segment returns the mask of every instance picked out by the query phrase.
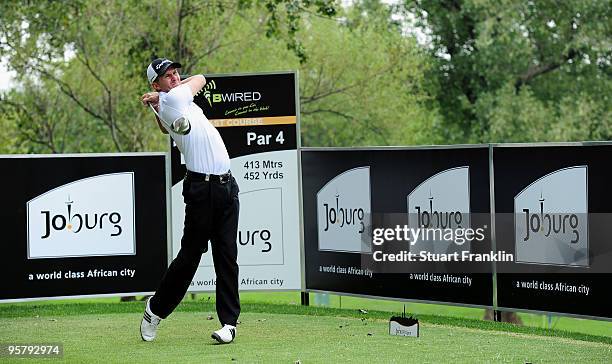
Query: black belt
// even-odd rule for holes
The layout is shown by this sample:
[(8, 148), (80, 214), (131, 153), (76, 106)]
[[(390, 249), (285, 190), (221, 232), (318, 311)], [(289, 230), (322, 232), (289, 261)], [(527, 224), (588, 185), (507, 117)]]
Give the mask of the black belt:
[(186, 174), (186, 178), (189, 178), (195, 181), (207, 181), (218, 182), (223, 184), (229, 182), (231, 179), (231, 171), (228, 171), (227, 173), (219, 175), (211, 174), (207, 174), (195, 172), (187, 170)]

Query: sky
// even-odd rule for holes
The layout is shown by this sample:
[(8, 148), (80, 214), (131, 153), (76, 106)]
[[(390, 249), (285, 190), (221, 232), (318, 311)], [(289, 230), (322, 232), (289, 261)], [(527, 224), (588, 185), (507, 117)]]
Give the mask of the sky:
[(10, 89), (12, 86), (12, 78), (13, 78), (15, 74), (13, 72), (9, 72), (7, 69), (6, 59), (1, 59), (0, 62), (0, 91), (4, 91)]

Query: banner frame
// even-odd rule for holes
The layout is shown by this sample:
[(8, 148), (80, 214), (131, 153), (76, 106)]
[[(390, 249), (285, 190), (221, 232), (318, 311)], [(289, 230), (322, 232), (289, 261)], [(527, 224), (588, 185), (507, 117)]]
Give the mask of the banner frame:
[[(523, 147), (534, 148), (561, 147), (578, 147), (601, 146), (612, 146), (612, 141), (582, 141), (578, 142), (536, 142), (514, 143), (490, 143), (490, 164), (492, 169), (490, 174), (491, 194), (492, 208), (491, 206), (492, 222), (491, 220), (492, 229), (495, 229), (496, 220), (495, 215), (494, 173), (494, 165), (493, 161), (495, 148), (519, 148)], [(499, 306), (497, 302), (497, 274), (496, 276), (497, 261), (493, 263), (494, 274), (493, 285), (494, 301), (494, 309), (507, 312), (518, 312), (538, 314), (587, 319), (612, 322), (612, 317), (597, 316), (558, 312), (553, 311), (535, 310)], [(496, 234), (492, 234), (492, 246), (496, 248)]]
[(373, 299), (379, 299), (388, 301), (405, 302), (433, 304), (436, 304), (448, 306), (453, 306), (482, 309), (493, 309), (493, 306), (460, 303), (456, 303), (445, 301), (423, 300), (415, 299), (392, 297), (388, 297), (372, 295), (368, 295), (333, 291), (329, 291), (313, 289), (307, 289), (306, 292), (313, 293), (317, 293), (334, 294), (342, 296), (346, 296), (362, 298)]

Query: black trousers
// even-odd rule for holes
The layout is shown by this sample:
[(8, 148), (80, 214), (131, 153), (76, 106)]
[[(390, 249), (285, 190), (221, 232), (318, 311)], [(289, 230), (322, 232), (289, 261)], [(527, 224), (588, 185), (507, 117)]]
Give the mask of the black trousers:
[(167, 270), (156, 293), (150, 301), (150, 311), (164, 319), (172, 313), (185, 295), (198, 267), (202, 254), (208, 250), (208, 243), (210, 239), (216, 277), (216, 309), (221, 325), (227, 324), (235, 326), (240, 312), (240, 305), (238, 291), (238, 280), (237, 247), (236, 243), (239, 211), (238, 186), (233, 176), (226, 181), (213, 177), (207, 182), (203, 175), (188, 172), (183, 182), (183, 195), (186, 206), (184, 229), (180, 251)]

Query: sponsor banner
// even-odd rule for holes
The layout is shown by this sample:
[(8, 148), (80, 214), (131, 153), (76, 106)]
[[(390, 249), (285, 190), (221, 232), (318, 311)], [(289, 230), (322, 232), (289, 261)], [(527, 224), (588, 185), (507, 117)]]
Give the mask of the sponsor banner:
[(538, 179), (519, 193), (514, 199), (515, 227), (515, 240), (516, 262), (540, 264), (550, 264), (588, 267), (588, 201), (587, 182), (588, 170), (587, 166), (574, 166), (552, 172)]
[(5, 207), (1, 221), (7, 243), (5, 249), (6, 263), (0, 269), (1, 276), (13, 278), (6, 281), (0, 294), (0, 300), (12, 300), (69, 296), (140, 293), (154, 291), (167, 266), (166, 189), (165, 154), (153, 154), (54, 156), (0, 156), (0, 163), (7, 176), (1, 183), (5, 191), (12, 191), (4, 197)]
[[(218, 127), (231, 159), (231, 170), (240, 188), (240, 210), (237, 243), (238, 247), (238, 263), (240, 267), (239, 290), (301, 290), (301, 262), (299, 216), (298, 169), (297, 147), (298, 143), (296, 96), (296, 73), (278, 73), (253, 75), (208, 75), (206, 87), (194, 98), (194, 102), (201, 107), (211, 123)], [(182, 196), (182, 180), (186, 171), (183, 158), (174, 144), (171, 148), (172, 162), (172, 250), (175, 257), (178, 253), (183, 229), (185, 207)], [(203, 256), (190, 288), (191, 292), (215, 290), (215, 275), (211, 254), (206, 252)]]
[[(489, 148), (477, 146), (472, 148), (398, 149), (302, 149), (302, 172), (306, 289), (384, 297), (491, 306), (493, 294), (491, 262), (485, 262), (383, 261), (378, 257), (414, 252), (450, 254), (465, 250), (474, 253), (491, 252), (490, 232), (489, 163)], [(483, 239), (468, 244), (458, 233), (455, 243), (432, 237), (412, 246), (408, 240), (391, 237), (408, 230), (443, 228), (454, 232), (477, 227), (483, 229)], [(465, 264), (473, 269), (459, 269), (458, 264)]]
[(295, 72), (285, 73), (255, 74), (247, 75), (206, 75), (207, 83), (202, 91), (194, 97), (194, 102), (201, 107), (204, 113), (213, 124), (221, 126), (219, 130), (231, 158), (252, 154), (281, 150), (297, 150), (297, 95), (296, 90), (297, 80)]
[(358, 167), (341, 173), (330, 181), (317, 192), (317, 225), (321, 227), (318, 231), (318, 240), (319, 250), (326, 251), (365, 253), (371, 252), (371, 237), (366, 228), (371, 226), (370, 173), (370, 167)]
[[(462, 166), (440, 172), (429, 178), (407, 195), (408, 227), (414, 229), (422, 228), (445, 229), (457, 230), (470, 228), (470, 211), (469, 166)], [(420, 239), (410, 246), (410, 251), (416, 254), (423, 252), (429, 252), (435, 254), (443, 253), (448, 254), (456, 252), (470, 251), (470, 242), (454, 242), (442, 240), (433, 236), (427, 239)]]
[[(91, 177), (63, 185), (34, 198), (27, 202), (28, 248), (28, 259), (73, 257), (84, 256), (135, 255), (134, 202), (134, 176), (132, 171)], [(99, 243), (106, 240), (105, 244)]]
[(497, 302), (499, 307), (564, 313), (600, 317), (612, 317), (608, 292), (612, 258), (609, 238), (612, 232), (610, 217), (612, 197), (607, 181), (612, 177), (608, 166), (612, 151), (612, 146), (520, 146), (497, 146), (493, 149), (496, 225), (496, 246), (499, 251), (514, 251), (515, 259), (510, 262), (497, 262)]

